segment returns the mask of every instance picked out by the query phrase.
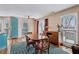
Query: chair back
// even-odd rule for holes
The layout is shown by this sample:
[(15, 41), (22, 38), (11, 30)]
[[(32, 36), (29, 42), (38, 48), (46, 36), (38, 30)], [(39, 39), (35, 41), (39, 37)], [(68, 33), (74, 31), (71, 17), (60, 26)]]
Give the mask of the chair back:
[(50, 46), (49, 39), (45, 38), (47, 39), (41, 39), (37, 41), (37, 46), (35, 47), (39, 50), (43, 51), (49, 49)]
[(25, 35), (26, 39), (26, 43), (28, 44), (30, 39), (27, 35)]

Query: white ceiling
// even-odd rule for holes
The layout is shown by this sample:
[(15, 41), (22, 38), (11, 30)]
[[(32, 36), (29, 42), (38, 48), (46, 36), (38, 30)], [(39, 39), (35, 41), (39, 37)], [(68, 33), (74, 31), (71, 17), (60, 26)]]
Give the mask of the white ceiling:
[(25, 16), (25, 17), (29, 16), (35, 18), (39, 18), (44, 16), (52, 12), (57, 12), (70, 7), (74, 6), (74, 4), (4, 4), (2, 5), (1, 3), (0, 8), (0, 16)]

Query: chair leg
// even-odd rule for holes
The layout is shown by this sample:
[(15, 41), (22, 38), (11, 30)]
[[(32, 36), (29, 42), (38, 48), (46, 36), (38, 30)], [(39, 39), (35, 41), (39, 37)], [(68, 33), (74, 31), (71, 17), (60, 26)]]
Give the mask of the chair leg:
[(29, 54), (30, 48), (30, 46), (29, 45), (27, 51)]
[(40, 50), (40, 54), (42, 54), (42, 50)]
[[(30, 45), (27, 45), (26, 47), (27, 49), (28, 54), (31, 48)], [(33, 44), (32, 46), (34, 47)]]
[(38, 54), (38, 50), (35, 49), (35, 54)]
[(48, 55), (49, 53), (49, 47), (48, 49)]
[(29, 49), (30, 49), (28, 44), (27, 46), (26, 44), (26, 49), (28, 54), (29, 53)]

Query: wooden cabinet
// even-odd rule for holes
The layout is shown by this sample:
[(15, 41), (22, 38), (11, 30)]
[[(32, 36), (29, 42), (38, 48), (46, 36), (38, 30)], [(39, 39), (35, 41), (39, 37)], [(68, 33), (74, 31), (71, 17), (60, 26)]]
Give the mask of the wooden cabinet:
[(53, 34), (51, 35), (50, 35), (49, 39), (50, 43), (54, 44), (58, 46), (60, 46), (58, 38), (58, 32), (48, 31)]

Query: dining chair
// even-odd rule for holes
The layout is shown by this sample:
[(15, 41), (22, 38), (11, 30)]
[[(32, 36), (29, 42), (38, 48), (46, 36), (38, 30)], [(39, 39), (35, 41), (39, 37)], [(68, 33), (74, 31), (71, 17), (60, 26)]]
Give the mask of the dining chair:
[(31, 46), (34, 47), (34, 43), (31, 38), (26, 35), (25, 34), (26, 40), (26, 46), (27, 52), (28, 54), (31, 48)]
[(41, 53), (46, 52), (46, 49), (48, 54), (49, 54), (49, 48), (50, 46), (49, 39), (40, 39), (36, 41), (36, 46), (35, 47), (36, 53), (38, 53), (43, 54)]

